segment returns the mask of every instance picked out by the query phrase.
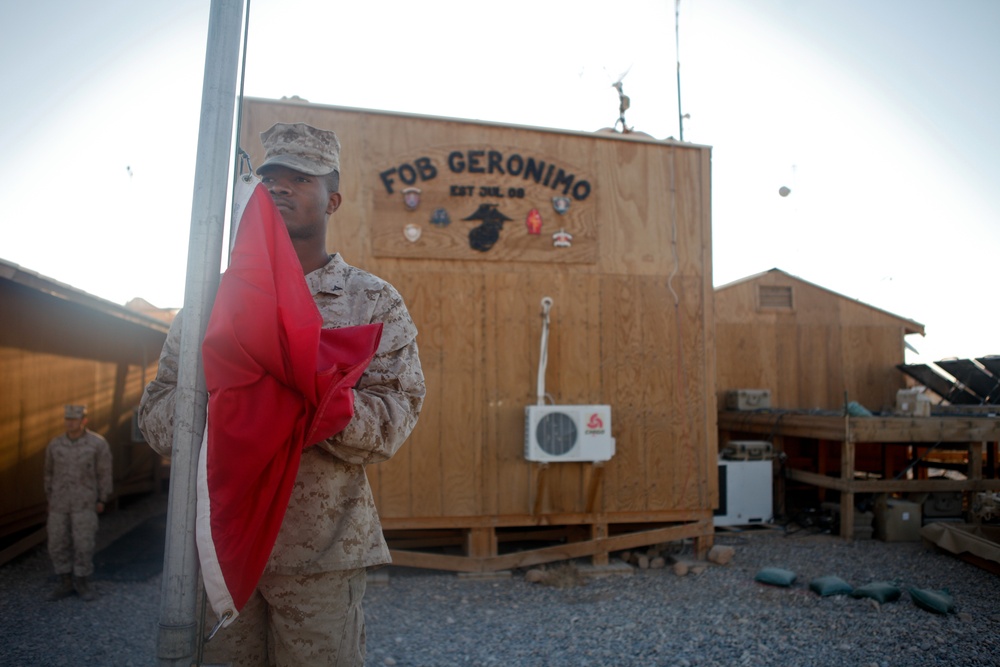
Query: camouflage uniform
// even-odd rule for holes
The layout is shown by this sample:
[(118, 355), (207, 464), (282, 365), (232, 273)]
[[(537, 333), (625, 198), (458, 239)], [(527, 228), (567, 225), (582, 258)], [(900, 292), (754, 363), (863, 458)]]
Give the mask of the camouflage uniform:
[(65, 433), (53, 439), (46, 448), (44, 472), (44, 487), (48, 502), (48, 547), (56, 575), (72, 574), (78, 577), (89, 577), (93, 572), (93, 561), (98, 525), (97, 502), (106, 503), (113, 490), (112, 459), (108, 443), (103, 437), (86, 429), (80, 438), (72, 440)]
[[(236, 621), (206, 645), (206, 659), (244, 665), (283, 664), (319, 665), (328, 664), (360, 665), (364, 657), (364, 623), (361, 609), (366, 567), (388, 563), (390, 559), (364, 466), (389, 459), (399, 448), (414, 428), (426, 392), (415, 338), (417, 331), (399, 294), (390, 284), (345, 262), (339, 255), (333, 255), (328, 265), (305, 276), (326, 328), (382, 322), (384, 326), (379, 349), (355, 390), (353, 419), (343, 431), (326, 441), (305, 449), (281, 530), (257, 590)], [(181, 323), (180, 314), (173, 324), (161, 354), (157, 376), (146, 389), (140, 407), (139, 422), (150, 446), (163, 455), (170, 454)]]

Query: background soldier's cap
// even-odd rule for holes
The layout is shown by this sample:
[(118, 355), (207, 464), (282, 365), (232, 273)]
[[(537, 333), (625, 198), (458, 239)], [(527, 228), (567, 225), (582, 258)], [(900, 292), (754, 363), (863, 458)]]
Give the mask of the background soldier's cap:
[(65, 405), (65, 419), (79, 419), (86, 416), (87, 410), (86, 405)]
[(277, 123), (260, 135), (265, 152), (265, 161), (257, 168), (257, 173), (271, 166), (284, 166), (309, 175), (320, 176), (336, 171), (340, 171), (339, 155), (340, 151), (340, 143), (334, 131), (318, 129), (303, 123)]

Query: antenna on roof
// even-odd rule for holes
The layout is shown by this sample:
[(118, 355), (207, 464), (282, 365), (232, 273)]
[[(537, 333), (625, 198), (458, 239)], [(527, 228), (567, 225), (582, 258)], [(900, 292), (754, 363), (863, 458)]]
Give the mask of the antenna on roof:
[(684, 141), (684, 118), (691, 116), (683, 114), (681, 102), (681, 87), (680, 68), (679, 45), (679, 12), (680, 0), (675, 0), (675, 38), (676, 60), (677, 93), (678, 105), (679, 135), (679, 140)]
[(619, 117), (614, 126), (616, 130), (620, 122), (622, 128), (622, 133), (628, 133), (633, 129), (625, 124), (625, 111), (630, 108), (630, 98), (623, 93), (623, 80), (631, 68), (623, 72), (620, 76), (611, 86), (618, 91), (619, 101)]

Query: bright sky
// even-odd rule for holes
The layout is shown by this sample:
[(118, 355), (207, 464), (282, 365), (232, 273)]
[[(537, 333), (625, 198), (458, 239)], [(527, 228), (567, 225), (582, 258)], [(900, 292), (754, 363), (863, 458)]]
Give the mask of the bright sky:
[[(773, 267), (925, 325), (928, 336), (909, 340), (920, 352), (908, 361), (1000, 354), (1000, 312), (994, 295), (1000, 246), (1000, 2), (990, 0), (679, 0), (683, 139), (713, 147), (714, 283), (725, 284)], [(209, 7), (208, 0), (159, 2), (37, 0), (7, 4), (0, 30), (0, 148), (1, 258), (120, 304), (138, 295), (163, 308), (182, 306)], [(627, 124), (656, 138), (679, 137), (674, 0), (610, 2), (529, 0), (341, 3), (328, 0), (251, 0), (245, 94), (269, 99), (295, 95), (319, 103), (588, 131), (613, 126), (619, 101), (611, 84), (621, 76), (631, 103)]]

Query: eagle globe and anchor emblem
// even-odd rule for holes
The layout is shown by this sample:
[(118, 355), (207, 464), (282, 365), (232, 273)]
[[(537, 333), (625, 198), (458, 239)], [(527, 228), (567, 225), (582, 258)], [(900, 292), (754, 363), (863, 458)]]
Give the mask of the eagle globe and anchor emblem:
[(463, 219), (463, 221), (480, 221), (480, 224), (469, 232), (469, 242), (472, 249), (482, 252), (490, 250), (497, 241), (504, 222), (513, 220), (498, 210), (498, 204), (490, 203), (482, 203), (473, 214)]

